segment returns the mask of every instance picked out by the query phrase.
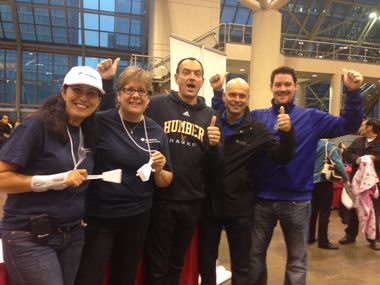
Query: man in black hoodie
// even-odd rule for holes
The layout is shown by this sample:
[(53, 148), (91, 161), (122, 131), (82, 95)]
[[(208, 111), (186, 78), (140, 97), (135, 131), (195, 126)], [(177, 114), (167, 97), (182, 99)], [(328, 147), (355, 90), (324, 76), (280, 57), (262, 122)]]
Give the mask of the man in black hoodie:
[[(215, 125), (214, 110), (206, 106), (204, 98), (197, 96), (204, 82), (204, 75), (202, 63), (194, 58), (184, 58), (178, 64), (174, 77), (179, 88), (178, 92), (173, 91), (167, 96), (151, 96), (146, 114), (160, 125), (164, 130), (168, 138), (170, 153), (173, 169), (173, 183), (165, 189), (157, 189), (154, 200), (151, 215), (152, 215), (146, 250), (147, 266), (146, 284), (178, 285), (185, 254), (200, 215), (201, 201), (205, 197), (203, 176), (205, 171), (215, 160), (217, 153), (217, 147), (220, 137), (220, 131)], [(104, 79), (114, 79), (119, 59), (113, 62), (110, 59), (98, 65)], [(108, 80), (103, 83), (106, 92), (112, 88), (112, 80)], [(114, 104), (111, 95), (102, 104)]]
[[(249, 101), (249, 84), (241, 78), (235, 78), (227, 82), (225, 91), (222, 96), (226, 109), (217, 113), (217, 125), (221, 128), (223, 136), (218, 161), (207, 177), (206, 197), (203, 201), (202, 213), (199, 225), (199, 269), (203, 285), (216, 285), (216, 260), (218, 256), (218, 248), (222, 229), (226, 229), (231, 258), (232, 284), (241, 285), (250, 284), (251, 278), (250, 262), (251, 230), (254, 198), (253, 183), (254, 174), (253, 165), (257, 155), (264, 153), (277, 162), (286, 163), (292, 158), (295, 144), (295, 137), (288, 114), (284, 114), (284, 108), (282, 107), (278, 116), (277, 125), (280, 132), (280, 143), (273, 136), (265, 124), (256, 120), (251, 117), (247, 106)], [(216, 75), (210, 81), (213, 86)]]

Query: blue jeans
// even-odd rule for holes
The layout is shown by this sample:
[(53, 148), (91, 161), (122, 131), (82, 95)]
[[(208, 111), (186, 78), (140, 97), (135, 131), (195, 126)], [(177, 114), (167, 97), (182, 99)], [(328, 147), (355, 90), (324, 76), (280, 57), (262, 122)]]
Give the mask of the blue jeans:
[(43, 244), (39, 244), (32, 241), (32, 234), (28, 231), (19, 231), (3, 230), (2, 235), (3, 247), (5, 264), (12, 281), (16, 285), (72, 285), (75, 279), (84, 243), (84, 232), (83, 227), (79, 226), (68, 232), (58, 232), (53, 234), (49, 241)]
[(307, 261), (307, 240), (310, 215), (311, 208), (310, 201), (271, 201), (258, 199), (255, 204), (252, 231), (251, 264), (252, 276), (254, 285), (262, 285), (267, 284), (267, 273), (266, 260), (267, 250), (272, 237), (274, 228), (279, 220), (285, 240), (287, 251), (287, 259), (286, 272), (284, 285), (302, 285), (306, 284)]

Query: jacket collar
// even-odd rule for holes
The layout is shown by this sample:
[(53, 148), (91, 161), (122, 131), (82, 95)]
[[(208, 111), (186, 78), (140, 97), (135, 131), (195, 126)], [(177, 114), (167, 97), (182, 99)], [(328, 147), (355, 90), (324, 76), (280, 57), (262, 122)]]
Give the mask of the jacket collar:
[[(291, 113), (295, 106), (295, 96), (294, 96), (291, 101), (287, 104), (283, 105), (285, 109), (285, 113), (287, 114)], [(271, 99), (272, 107), (272, 111), (276, 114), (280, 113), (279, 112), (279, 109), (281, 105), (277, 104), (274, 99), (274, 98)]]

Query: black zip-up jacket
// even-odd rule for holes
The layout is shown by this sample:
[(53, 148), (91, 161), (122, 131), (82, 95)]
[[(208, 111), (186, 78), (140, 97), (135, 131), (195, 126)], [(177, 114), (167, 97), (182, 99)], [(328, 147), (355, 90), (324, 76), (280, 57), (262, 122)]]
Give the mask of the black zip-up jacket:
[(366, 143), (367, 137), (360, 137), (355, 139), (348, 148), (344, 151), (343, 156), (348, 163), (352, 165), (352, 170), (350, 176), (351, 181), (360, 166), (356, 164), (357, 157), (358, 158), (365, 155), (372, 155), (376, 157), (374, 164), (377, 175), (380, 177), (380, 137), (378, 135), (372, 142)]
[[(294, 153), (295, 141), (295, 134), (293, 128), (288, 132), (280, 132), (280, 142), (275, 139), (264, 123), (252, 118), (247, 107), (245, 111), (242, 123), (234, 129), (233, 133), (223, 142), (221, 147), (217, 166), (207, 176), (207, 195), (203, 205), (203, 213), (218, 218), (242, 217), (251, 215), (253, 211), (254, 198), (254, 161), (257, 156), (263, 153), (277, 162), (285, 164), (292, 159)], [(217, 123), (221, 130), (222, 122), (221, 120), (222, 112), (217, 114)]]

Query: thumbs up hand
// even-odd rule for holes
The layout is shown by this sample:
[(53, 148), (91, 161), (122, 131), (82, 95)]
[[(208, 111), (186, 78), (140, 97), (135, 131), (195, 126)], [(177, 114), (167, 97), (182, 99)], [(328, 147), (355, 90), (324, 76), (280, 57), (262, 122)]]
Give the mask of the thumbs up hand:
[(283, 106), (281, 106), (279, 110), (279, 113), (277, 118), (277, 122), (278, 130), (285, 132), (288, 132), (291, 128), (291, 123), (289, 115), (285, 113), (285, 110)]
[(219, 128), (215, 126), (216, 122), (216, 116), (212, 116), (210, 124), (208, 128), (207, 127), (207, 131), (209, 143), (211, 146), (216, 145), (219, 143), (220, 139), (220, 132)]
[(116, 73), (118, 67), (119, 61), (120, 63), (120, 58), (116, 58), (113, 62), (112, 59), (107, 59), (100, 62), (97, 66), (97, 70), (100, 74), (103, 80), (104, 79), (113, 79)]

